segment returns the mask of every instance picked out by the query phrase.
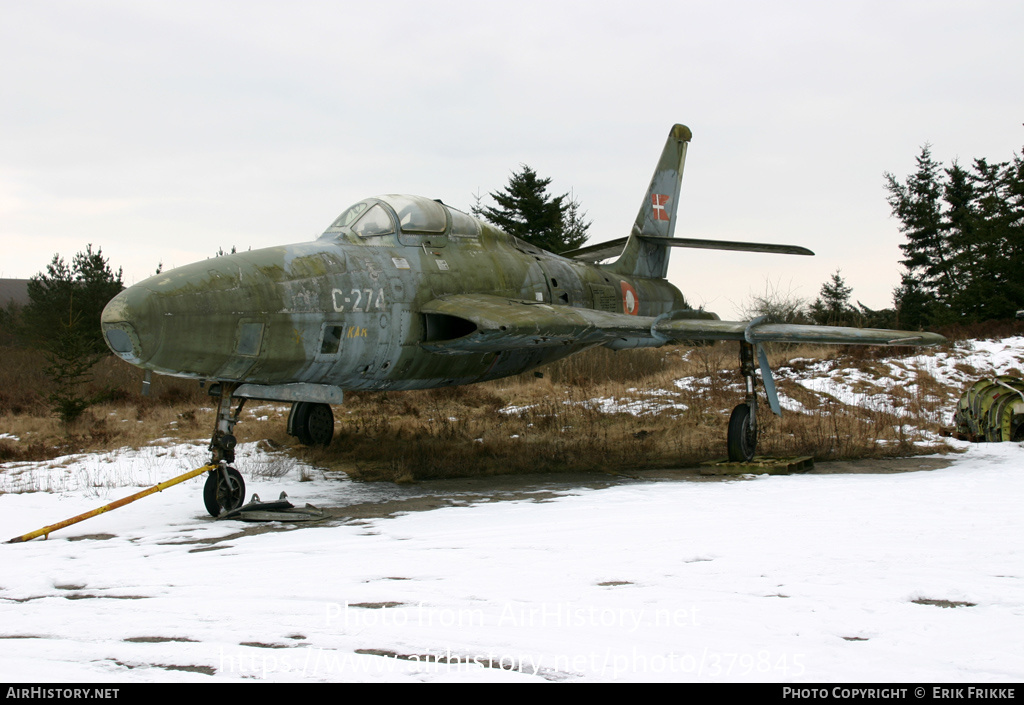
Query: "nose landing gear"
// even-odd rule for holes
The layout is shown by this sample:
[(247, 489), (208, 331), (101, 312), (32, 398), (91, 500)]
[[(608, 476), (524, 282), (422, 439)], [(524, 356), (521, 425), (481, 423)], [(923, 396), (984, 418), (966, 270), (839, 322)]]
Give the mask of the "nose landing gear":
[[(218, 399), (216, 423), (209, 447), (212, 454), (211, 467), (204, 489), (204, 503), (209, 513), (216, 517), (241, 507), (245, 499), (245, 483), (240, 473), (230, 465), (235, 461), (235, 447), (237, 443), (233, 431), (248, 396), (242, 396), (236, 409), (231, 409), (232, 397), (241, 384), (234, 382), (220, 382), (211, 387), (211, 394)], [(330, 405), (326, 403), (300, 401), (293, 403), (287, 426), (288, 433), (298, 438), (304, 445), (328, 445), (333, 437), (334, 418)], [(280, 395), (258, 398), (281, 399)]]
[(231, 405), (232, 393), (238, 385), (226, 382), (221, 384), (218, 393), (218, 403), (216, 425), (209, 447), (212, 454), (211, 464), (217, 468), (209, 471), (204, 489), (204, 503), (209, 513), (214, 517), (242, 506), (245, 496), (245, 483), (240, 473), (228, 464), (234, 462), (235, 456), (234, 451), (237, 441), (232, 432), (246, 400), (242, 398), (236, 410), (232, 414)]

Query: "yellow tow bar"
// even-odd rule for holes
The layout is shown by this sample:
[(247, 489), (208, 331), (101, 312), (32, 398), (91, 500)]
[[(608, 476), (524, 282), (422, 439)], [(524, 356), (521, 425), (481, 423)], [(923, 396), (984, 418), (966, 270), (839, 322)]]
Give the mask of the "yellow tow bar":
[(47, 538), (50, 533), (55, 531), (115, 509), (195, 477), (209, 471), (218, 469), (218, 465), (206, 465), (200, 468), (193, 470), (132, 495), (58, 523), (50, 525), (30, 533), (10, 539), (5, 543), (16, 543), (28, 541), (41, 536)]

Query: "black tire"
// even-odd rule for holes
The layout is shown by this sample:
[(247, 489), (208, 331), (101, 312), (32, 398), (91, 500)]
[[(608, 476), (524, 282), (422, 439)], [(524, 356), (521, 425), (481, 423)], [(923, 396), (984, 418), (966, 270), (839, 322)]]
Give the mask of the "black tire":
[(212, 516), (217, 517), (224, 511), (230, 511), (239, 507), (244, 503), (245, 493), (245, 483), (240, 473), (234, 467), (227, 467), (227, 479), (219, 469), (209, 473), (204, 488), (204, 503), (208, 511)]
[(293, 428), (294, 434), (302, 444), (310, 446), (315, 445), (328, 446), (333, 438), (334, 422), (333, 413), (330, 406), (326, 404), (302, 402), (297, 402), (294, 409)]
[(328, 446), (333, 438), (334, 424), (333, 413), (330, 406), (326, 404), (311, 404), (308, 412), (306, 428), (313, 445)]
[(727, 442), (729, 462), (749, 462), (755, 455), (757, 440), (750, 405), (744, 403), (735, 407), (731, 415), (728, 430)]

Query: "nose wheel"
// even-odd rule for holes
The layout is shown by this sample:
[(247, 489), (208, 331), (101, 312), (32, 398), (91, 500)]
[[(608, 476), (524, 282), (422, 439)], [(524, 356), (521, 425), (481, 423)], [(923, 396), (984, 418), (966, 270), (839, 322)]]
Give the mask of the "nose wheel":
[(204, 503), (208, 512), (215, 517), (226, 511), (230, 511), (239, 507), (244, 503), (245, 493), (245, 483), (240, 473), (234, 468), (222, 464), (219, 468), (209, 473), (203, 491)]

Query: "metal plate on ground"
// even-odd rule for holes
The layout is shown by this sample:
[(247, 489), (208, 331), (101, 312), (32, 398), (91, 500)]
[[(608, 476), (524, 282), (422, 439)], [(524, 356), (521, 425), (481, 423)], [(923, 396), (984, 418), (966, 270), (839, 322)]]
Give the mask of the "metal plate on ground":
[(307, 504), (304, 508), (293, 508), (275, 511), (258, 509), (246, 511), (232, 517), (237, 520), (251, 522), (269, 522), (273, 521), (288, 522), (306, 522), (315, 521), (325, 518), (325, 513), (312, 505)]
[(779, 475), (808, 472), (814, 468), (813, 456), (774, 457), (768, 456), (755, 456), (752, 460), (744, 462), (731, 462), (727, 460), (709, 461), (701, 464), (700, 474), (705, 475), (730, 475), (761, 474)]
[(254, 494), (250, 503), (221, 514), (216, 520), (232, 519), (250, 522), (268, 522), (272, 521), (293, 522), (305, 522), (318, 520), (325, 517), (325, 513), (318, 508), (308, 503), (302, 508), (295, 507), (287, 499), (286, 493), (282, 492), (278, 500), (267, 502), (262, 502), (258, 495)]

